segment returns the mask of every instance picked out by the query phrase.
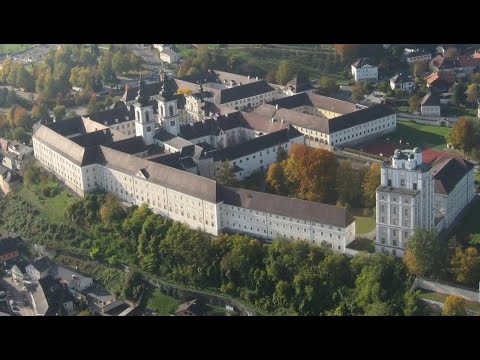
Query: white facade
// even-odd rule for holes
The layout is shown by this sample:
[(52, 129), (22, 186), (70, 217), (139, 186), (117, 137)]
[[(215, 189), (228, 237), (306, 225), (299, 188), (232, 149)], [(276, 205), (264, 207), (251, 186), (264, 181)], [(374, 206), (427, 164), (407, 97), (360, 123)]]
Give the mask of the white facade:
[(146, 106), (141, 106), (137, 103), (134, 103), (135, 111), (135, 128), (136, 136), (142, 136), (144, 141), (145, 145), (152, 145), (154, 142), (155, 128), (153, 107), (152, 105)]
[(163, 48), (160, 52), (160, 59), (165, 62), (170, 64), (178, 62), (179, 58), (178, 54), (172, 50), (168, 48)]
[(412, 91), (415, 86), (415, 82), (413, 81), (404, 81), (397, 84), (391, 80), (390, 81), (390, 86), (392, 90), (399, 89), (400, 89), (403, 91)]
[(360, 67), (356, 67), (355, 65), (351, 65), (351, 70), (353, 77), (355, 81), (378, 81), (378, 66), (373, 66), (368, 64), (364, 64), (364, 65)]
[[(260, 169), (267, 169), (272, 163), (276, 162), (276, 156), (279, 146), (283, 147), (288, 154), (292, 144), (304, 144), (304, 136), (299, 136), (281, 144), (275, 144), (268, 148), (242, 156), (238, 158), (229, 160), (230, 167), (239, 166), (242, 170), (235, 174), (238, 180), (242, 180), (249, 176), (254, 172)], [(214, 175), (218, 172), (222, 164), (221, 160), (213, 163), (215, 168)]]
[(441, 116), (441, 109), (440, 105), (430, 106), (426, 106), (422, 105), (421, 108), (421, 115), (430, 116)]
[(436, 192), (435, 191), (434, 200), (435, 217), (442, 218), (441, 228), (449, 228), (459, 214), (472, 200), (475, 196), (475, 179), (474, 168), (472, 168), (455, 186), (448, 194)]
[(420, 53), (419, 55), (407, 57), (407, 61), (409, 65), (413, 64), (416, 62), (421, 62), (419, 61), (428, 62), (431, 60), (431, 54), (429, 53)]
[(274, 239), (278, 237), (290, 240), (304, 240), (317, 245), (325, 242), (334, 250), (340, 252), (345, 252), (345, 247), (355, 239), (355, 223), (354, 221), (345, 228), (280, 215), (272, 213), (264, 212), (225, 204), (221, 205), (222, 215), (223, 227), (238, 232), (251, 234), (255, 236), (270, 239)]
[(30, 264), (25, 267), (26, 273), (32, 280), (32, 281), (37, 282), (41, 279), (48, 275), (49, 271), (49, 269), (46, 270), (41, 272), (35, 268), (36, 267), (31, 264)]
[(376, 252), (384, 252), (403, 257), (407, 241), (417, 226), (428, 228), (434, 228), (434, 183), (430, 168), (422, 163), (422, 153), (418, 147), (413, 150), (396, 150), (390, 165), (383, 164), (381, 170), (381, 184), (376, 192)]
[(230, 107), (236, 110), (242, 110), (246, 108), (259, 106), (263, 103), (266, 103), (278, 99), (281, 95), (276, 91), (273, 91), (262, 94), (253, 96), (222, 104), (222, 106)]

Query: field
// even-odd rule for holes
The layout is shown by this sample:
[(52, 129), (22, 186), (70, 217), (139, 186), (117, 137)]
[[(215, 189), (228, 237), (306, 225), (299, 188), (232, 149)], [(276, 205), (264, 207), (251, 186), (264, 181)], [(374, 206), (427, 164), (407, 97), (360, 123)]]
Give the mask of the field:
[(154, 288), (153, 290), (149, 290), (146, 294), (147, 297), (146, 308), (154, 310), (158, 316), (168, 316), (174, 314), (176, 310), (181, 303), (181, 301), (169, 296), (162, 294), (158, 288)]
[(358, 216), (354, 216), (356, 221), (355, 225), (356, 227), (356, 234), (362, 235), (370, 232), (375, 229), (375, 218), (371, 217)]
[(451, 132), (451, 128), (419, 124), (414, 122), (398, 120), (396, 132), (386, 135), (390, 140), (398, 143), (400, 139), (404, 143), (409, 143), (411, 147), (420, 146), (423, 148), (430, 148), (430, 147), (442, 149), (446, 146), (446, 137)]
[(0, 44), (0, 55), (7, 55), (5, 54), (11, 55), (15, 54), (33, 47), (35, 45), (31, 44)]
[(395, 149), (412, 149), (418, 146), (424, 150), (425, 161), (429, 162), (436, 157), (448, 155), (453, 156), (462, 156), (460, 152), (456, 150), (446, 149), (447, 140), (446, 139), (452, 128), (427, 125), (420, 124), (413, 122), (401, 120), (397, 122), (397, 127), (395, 131), (389, 134), (385, 135), (381, 138), (370, 142), (361, 146), (361, 150), (373, 154), (379, 155), (381, 152), (383, 156), (392, 156)]
[(40, 210), (49, 220), (55, 223), (62, 223), (64, 220), (64, 214), (67, 207), (76, 201), (76, 197), (69, 192), (66, 188), (53, 181), (49, 180), (49, 187), (58, 189), (55, 193), (55, 195), (51, 197), (44, 196), (41, 192), (39, 185), (34, 185), (30, 187), (22, 186), (19, 192), (20, 196)]
[[(347, 85), (351, 77), (345, 75), (340, 69), (336, 69), (337, 63), (337, 57), (336, 52), (333, 46), (329, 44), (225, 44), (209, 44), (209, 48), (213, 49), (217, 49), (228, 58), (241, 60), (253, 72), (249, 75), (263, 77), (272, 69), (277, 69), (281, 60), (291, 60), (304, 72), (308, 73), (312, 79), (318, 79), (323, 75), (327, 74), (336, 78), (339, 85)], [(183, 58), (187, 57), (196, 51), (196, 47), (185, 44), (176, 44), (175, 47)]]

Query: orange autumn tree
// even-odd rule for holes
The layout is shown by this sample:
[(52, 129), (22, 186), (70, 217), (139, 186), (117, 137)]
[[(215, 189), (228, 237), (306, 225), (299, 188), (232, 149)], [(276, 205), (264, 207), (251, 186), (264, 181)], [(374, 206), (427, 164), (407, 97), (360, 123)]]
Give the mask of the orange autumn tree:
[(293, 192), (300, 198), (313, 201), (326, 202), (334, 202), (336, 198), (335, 189), (335, 182), (337, 163), (334, 154), (324, 149), (315, 149), (299, 144), (292, 144), (290, 151), (290, 157), (285, 162), (284, 172), (287, 179), (292, 185)]

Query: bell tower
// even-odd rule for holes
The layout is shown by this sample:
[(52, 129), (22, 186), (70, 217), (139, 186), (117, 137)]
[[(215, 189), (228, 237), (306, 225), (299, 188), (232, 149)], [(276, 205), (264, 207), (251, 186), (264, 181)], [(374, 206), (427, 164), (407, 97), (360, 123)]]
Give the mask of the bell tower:
[(145, 92), (145, 85), (141, 74), (139, 80), (138, 92), (137, 96), (133, 105), (135, 110), (135, 128), (137, 136), (142, 136), (144, 141), (145, 145), (152, 145), (154, 142), (155, 126), (154, 119), (153, 106), (150, 102), (150, 99), (147, 98)]

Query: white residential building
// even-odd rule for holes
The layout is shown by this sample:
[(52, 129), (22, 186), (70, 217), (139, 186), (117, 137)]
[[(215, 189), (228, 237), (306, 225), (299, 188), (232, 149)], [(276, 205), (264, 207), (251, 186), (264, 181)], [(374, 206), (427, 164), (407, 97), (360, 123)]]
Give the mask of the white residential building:
[(390, 79), (390, 86), (392, 90), (399, 89), (403, 90), (404, 91), (411, 91), (413, 90), (415, 86), (415, 82), (412, 76), (407, 75), (403, 73), (399, 73)]
[(376, 251), (390, 253), (396, 256), (403, 257), (407, 241), (417, 226), (430, 229), (434, 227), (434, 184), (430, 166), (422, 162), (422, 153), (420, 147), (412, 150), (396, 150), (390, 163), (384, 163), (381, 168), (381, 183), (376, 192), (376, 240), (375, 247)]
[(358, 59), (355, 63), (351, 65), (351, 70), (353, 77), (355, 81), (374, 81), (374, 82), (378, 81), (378, 66), (374, 65), (373, 64), (370, 59), (366, 58), (361, 58), (363, 59)]
[(421, 103), (421, 115), (432, 116), (437, 116), (437, 117), (441, 116), (441, 106), (440, 99), (437, 95), (430, 92), (422, 98)]
[(430, 53), (424, 50), (417, 50), (411, 52), (407, 54), (407, 61), (409, 65), (413, 64), (416, 62), (429, 62), (432, 58)]
[(179, 60), (179, 56), (175, 51), (170, 48), (164, 46), (160, 52), (160, 59), (165, 62), (170, 64), (177, 63)]

